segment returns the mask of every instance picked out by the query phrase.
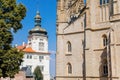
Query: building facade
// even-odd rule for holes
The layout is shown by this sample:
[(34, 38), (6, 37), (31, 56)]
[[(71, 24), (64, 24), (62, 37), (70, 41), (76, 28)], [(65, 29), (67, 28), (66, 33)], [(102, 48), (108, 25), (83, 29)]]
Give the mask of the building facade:
[(37, 10), (37, 13), (35, 17), (35, 27), (29, 31), (28, 42), (27, 44), (22, 43), (24, 44), (21, 46), (16, 47), (24, 52), (24, 55), (23, 62), (20, 67), (20, 68), (25, 70), (26, 72), (26, 76), (29, 77), (34, 77), (34, 74), (33, 74), (36, 67), (39, 66), (43, 75), (43, 80), (50, 80), (50, 69), (49, 71), (50, 65), (50, 53), (48, 51), (48, 40), (47, 31), (41, 27), (41, 19), (40, 14)]
[(120, 65), (119, 61), (120, 53), (119, 54), (120, 46), (120, 34), (119, 36), (120, 30), (120, 0), (86, 0), (84, 3), (84, 0), (58, 0), (57, 3), (57, 41), (56, 62), (56, 80), (120, 80)]

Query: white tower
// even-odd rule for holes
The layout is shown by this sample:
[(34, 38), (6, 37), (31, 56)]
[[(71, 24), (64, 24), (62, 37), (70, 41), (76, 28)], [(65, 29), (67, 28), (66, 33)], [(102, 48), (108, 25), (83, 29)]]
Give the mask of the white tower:
[(48, 38), (47, 33), (45, 29), (41, 28), (41, 19), (40, 14), (37, 10), (37, 13), (35, 17), (35, 27), (31, 30), (29, 32), (28, 43), (31, 48), (32, 46), (32, 49), (38, 52), (48, 52)]
[(28, 44), (23, 46), (23, 50), (24, 54), (23, 62), (21, 66), (21, 68), (27, 67), (26, 68), (30, 70), (26, 70), (27, 77), (28, 76), (33, 76), (33, 73), (36, 67), (39, 66), (43, 75), (43, 80), (50, 80), (50, 74), (49, 70), (50, 64), (50, 53), (48, 51), (48, 40), (47, 31), (41, 27), (41, 19), (40, 14), (37, 10), (37, 13), (35, 17), (35, 24), (34, 28), (29, 31), (28, 42)]

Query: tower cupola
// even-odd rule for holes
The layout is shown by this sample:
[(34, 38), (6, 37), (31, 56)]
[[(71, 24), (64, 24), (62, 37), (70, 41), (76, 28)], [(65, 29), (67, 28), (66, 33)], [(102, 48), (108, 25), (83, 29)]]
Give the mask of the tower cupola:
[(34, 28), (29, 31), (30, 36), (32, 34), (36, 35), (35, 34), (39, 35), (37, 34), (43, 35), (47, 35), (47, 31), (41, 27), (41, 17), (39, 11), (38, 12), (37, 10), (36, 15), (34, 19), (35, 19), (35, 24)]

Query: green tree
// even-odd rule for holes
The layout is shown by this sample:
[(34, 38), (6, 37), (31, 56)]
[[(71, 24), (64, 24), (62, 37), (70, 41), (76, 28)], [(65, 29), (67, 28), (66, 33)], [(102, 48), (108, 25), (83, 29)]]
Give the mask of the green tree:
[(26, 14), (26, 8), (21, 3), (19, 4), (16, 3), (16, 0), (0, 0), (0, 77), (14, 77), (15, 74), (19, 71), (19, 67), (22, 61), (23, 55), (23, 53), (22, 52), (17, 50), (17, 49), (12, 47), (11, 44), (13, 40), (13, 37), (12, 32), (16, 33), (18, 30), (22, 28), (21, 20), (24, 19), (24, 18)]
[(43, 75), (42, 74), (39, 66), (37, 66), (34, 71), (34, 74), (35, 78), (34, 76), (35, 80), (43, 80)]

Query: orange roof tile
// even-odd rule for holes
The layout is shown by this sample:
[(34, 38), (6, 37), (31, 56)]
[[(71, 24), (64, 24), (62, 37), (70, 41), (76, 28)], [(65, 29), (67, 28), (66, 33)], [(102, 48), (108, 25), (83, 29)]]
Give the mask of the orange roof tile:
[(29, 52), (34, 53), (35, 51), (30, 47), (28, 47), (23, 50), (25, 52)]
[(17, 46), (16, 48), (19, 50), (23, 50), (26, 46)]
[(30, 47), (26, 47), (27, 45), (22, 46), (24, 45), (19, 46), (15, 47), (19, 50), (20, 50), (24, 52), (32, 53), (45, 54), (51, 54), (48, 52), (38, 52), (34, 50)]

